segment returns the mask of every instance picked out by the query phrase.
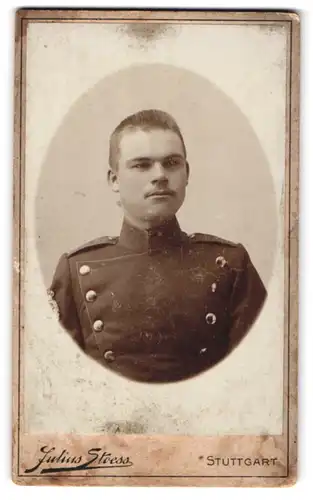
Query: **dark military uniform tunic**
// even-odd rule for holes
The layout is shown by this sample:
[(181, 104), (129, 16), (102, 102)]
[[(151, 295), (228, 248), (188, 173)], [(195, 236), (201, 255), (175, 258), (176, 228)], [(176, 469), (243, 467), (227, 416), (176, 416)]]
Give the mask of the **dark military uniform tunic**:
[(124, 221), (120, 237), (106, 237), (95, 240), (61, 257), (49, 293), (58, 306), (60, 322), (84, 351), (98, 362), (120, 374), (136, 381), (151, 382), (167, 382), (181, 380), (195, 375), (209, 368), (219, 361), (240, 341), (254, 321), (266, 296), (265, 288), (244, 247), (206, 234), (185, 235), (175, 219), (156, 229), (145, 231), (133, 227)]

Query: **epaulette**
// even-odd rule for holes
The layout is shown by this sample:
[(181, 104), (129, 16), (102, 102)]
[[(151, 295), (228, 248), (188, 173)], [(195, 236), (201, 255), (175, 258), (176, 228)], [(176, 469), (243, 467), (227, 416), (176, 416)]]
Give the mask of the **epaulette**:
[(107, 236), (103, 236), (90, 241), (67, 253), (68, 257), (75, 255), (80, 252), (83, 251), (96, 248), (99, 247), (109, 245), (114, 245), (118, 241), (118, 237)]
[(201, 233), (194, 233), (188, 236), (194, 243), (201, 242), (214, 243), (232, 246), (237, 248), (238, 244), (233, 242), (213, 235)]

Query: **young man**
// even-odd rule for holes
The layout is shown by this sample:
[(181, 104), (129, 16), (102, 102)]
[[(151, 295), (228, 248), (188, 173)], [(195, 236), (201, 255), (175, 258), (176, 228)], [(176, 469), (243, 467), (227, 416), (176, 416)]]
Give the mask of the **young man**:
[(61, 324), (86, 353), (105, 366), (133, 380), (145, 382), (168, 382), (181, 380), (194, 376), (211, 367), (226, 356), (240, 341), (253, 323), (266, 297), (265, 288), (244, 247), (208, 234), (185, 234), (180, 228), (175, 215), (184, 201), (189, 175), (189, 168), (184, 141), (178, 125), (169, 114), (157, 110), (144, 110), (128, 117), (120, 123), (111, 136), (110, 145), (108, 180), (124, 212), (124, 221), (119, 237), (105, 237), (92, 241), (61, 257), (49, 292), (50, 297), (58, 311)]

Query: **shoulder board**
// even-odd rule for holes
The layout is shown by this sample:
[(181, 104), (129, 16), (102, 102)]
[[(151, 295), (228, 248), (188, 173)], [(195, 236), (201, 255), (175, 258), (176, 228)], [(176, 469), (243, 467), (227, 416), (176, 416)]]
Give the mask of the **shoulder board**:
[(105, 236), (90, 241), (78, 247), (72, 251), (68, 252), (68, 258), (81, 252), (103, 246), (110, 245), (114, 245), (118, 241), (118, 237)]
[(238, 244), (228, 240), (212, 235), (201, 233), (194, 233), (190, 235), (189, 234), (189, 239), (193, 242), (197, 243), (201, 242), (219, 244), (227, 245), (232, 246), (237, 248)]

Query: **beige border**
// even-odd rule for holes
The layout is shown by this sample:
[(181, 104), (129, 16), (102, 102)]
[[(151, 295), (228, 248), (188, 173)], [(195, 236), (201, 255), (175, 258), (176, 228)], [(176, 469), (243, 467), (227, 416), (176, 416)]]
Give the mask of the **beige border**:
[[(13, 311), (13, 481), (18, 484), (100, 485), (247, 486), (289, 486), (296, 482), (297, 451), (297, 369), (298, 335), (298, 286), (299, 146), (299, 115), (300, 23), (297, 13), (283, 12), (238, 12), (133, 10), (121, 11), (97, 10), (78, 10), (20, 9), (16, 14), (15, 49), (15, 106), (14, 129), (14, 191), (13, 210), (14, 214)], [(21, 411), (23, 404), (23, 392), (20, 388), (23, 351), (23, 326), (20, 321), (23, 316), (23, 305), (20, 287), (23, 282), (24, 178), (25, 53), (25, 34), (29, 22), (114, 22), (118, 21), (131, 22), (140, 21), (148, 22), (228, 23), (290, 24), (289, 45), (290, 63), (288, 67), (287, 117), (286, 134), (285, 239), (286, 259), (285, 310), (284, 405), (284, 430), (282, 436), (227, 436), (217, 437), (127, 436), (120, 437), (112, 436), (40, 436), (36, 438), (23, 433)], [(99, 442), (119, 454), (125, 449), (135, 457), (140, 457), (142, 462), (125, 477), (101, 477), (91, 470), (67, 475), (60, 473), (54, 476), (28, 475), (23, 472), (29, 463), (35, 463), (36, 452), (44, 444), (65, 447), (76, 455)], [(241, 466), (225, 472), (225, 467), (215, 466), (209, 470), (199, 462), (199, 456), (210, 448), (210, 453), (229, 454), (237, 448), (239, 444), (243, 456), (277, 456), (277, 461), (273, 467), (267, 468)], [(175, 453), (177, 448), (185, 450), (188, 458), (184, 469), (184, 477), (172, 468), (168, 456)]]

